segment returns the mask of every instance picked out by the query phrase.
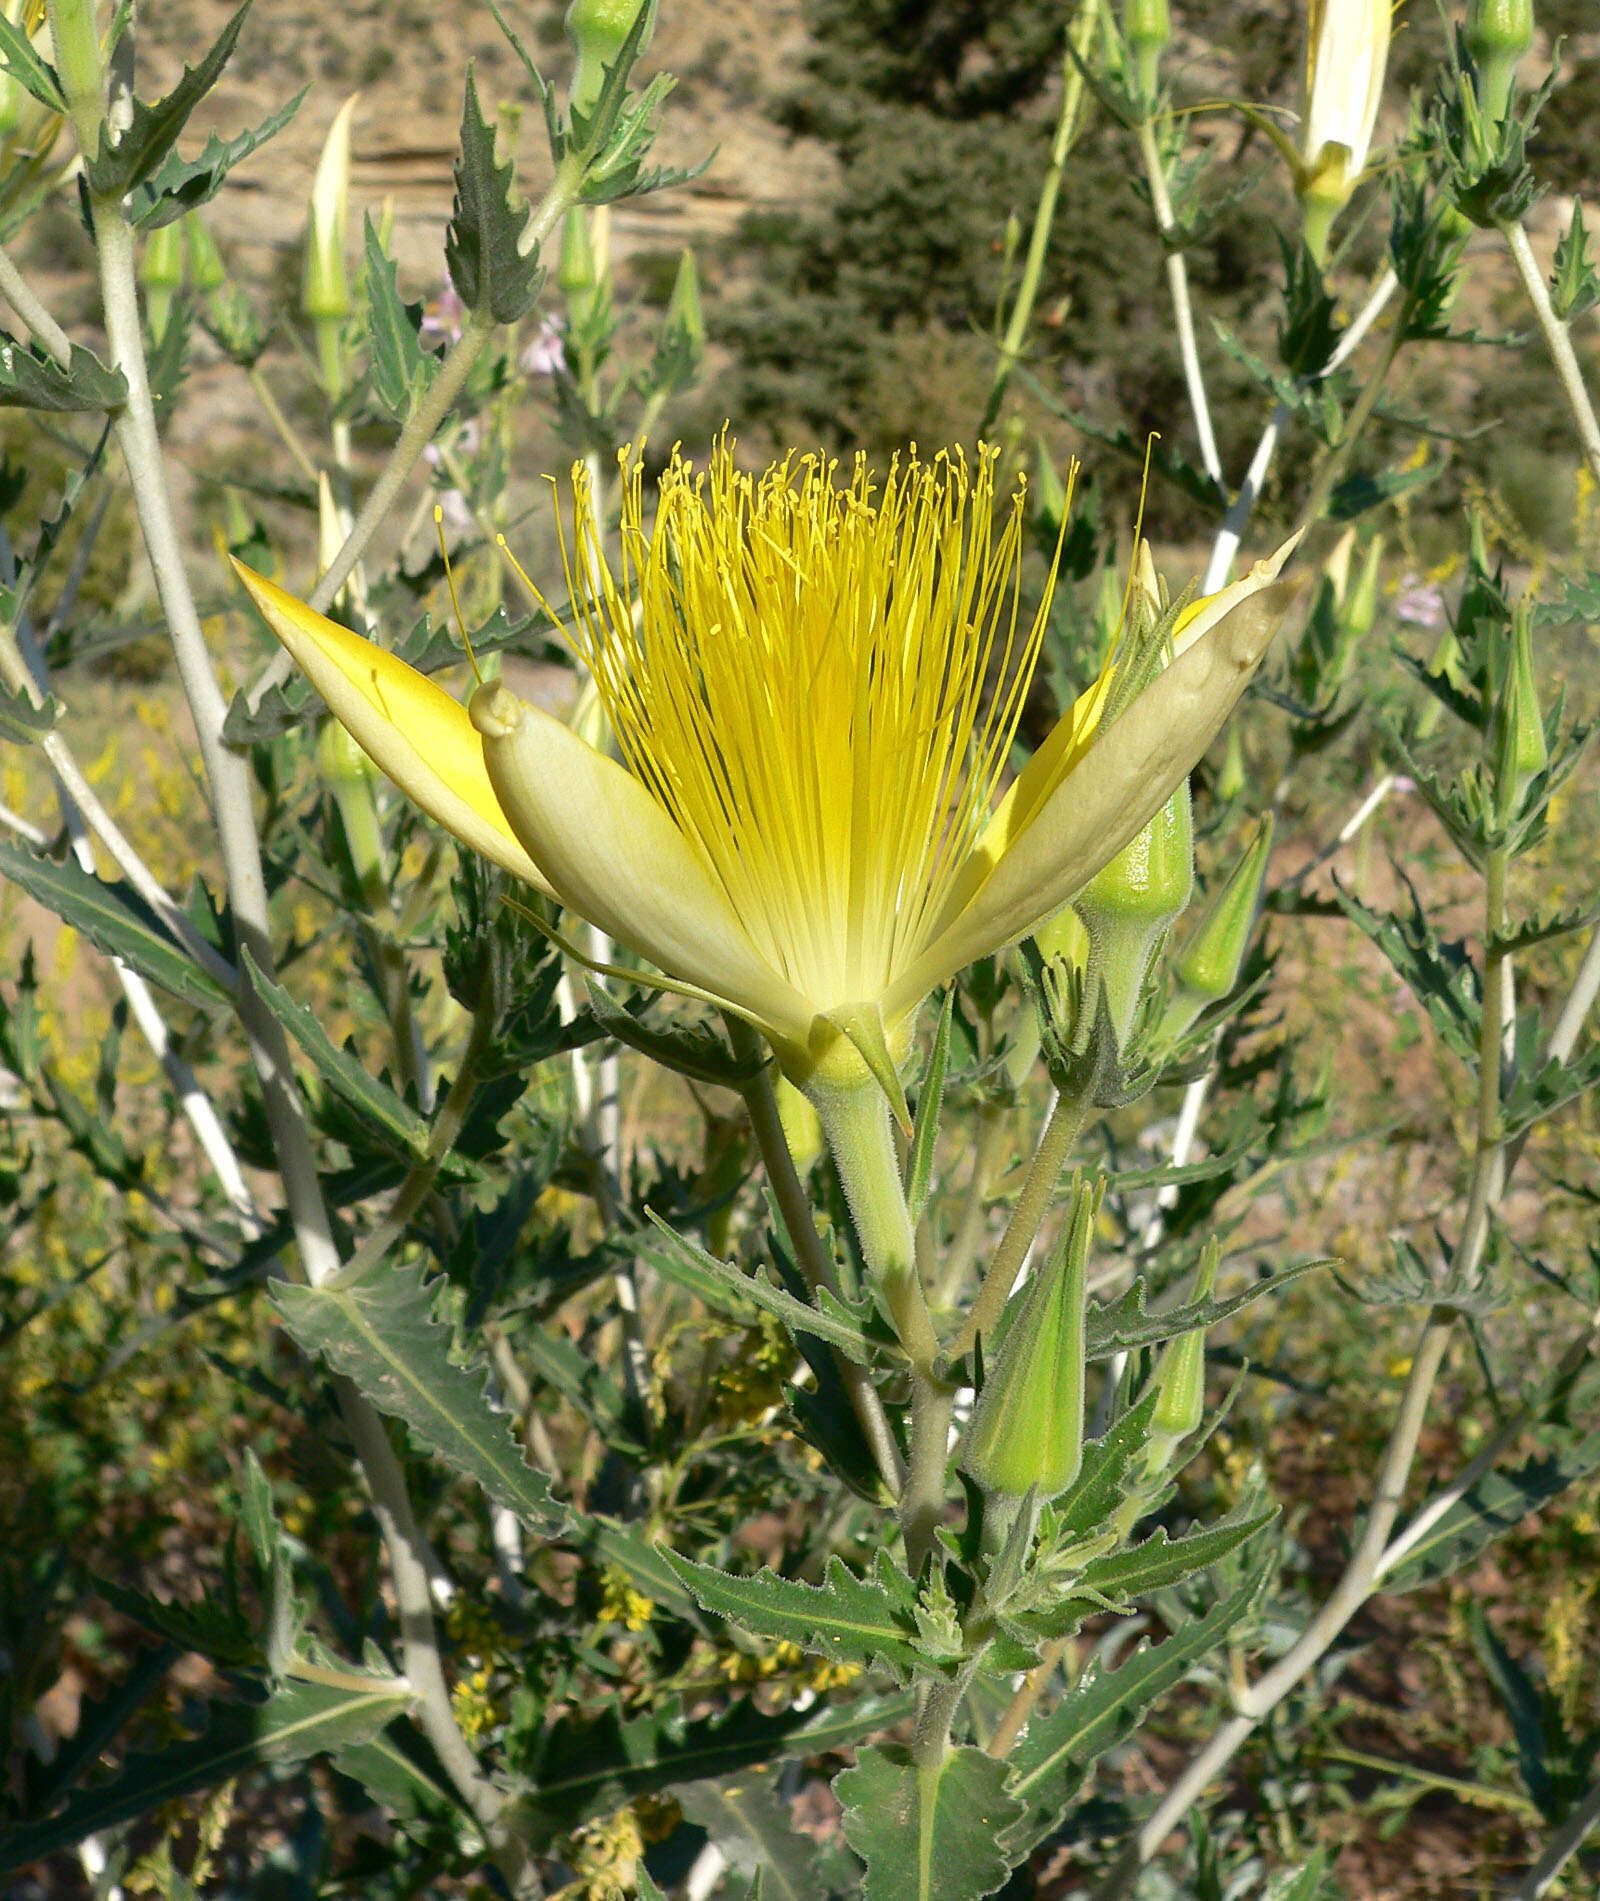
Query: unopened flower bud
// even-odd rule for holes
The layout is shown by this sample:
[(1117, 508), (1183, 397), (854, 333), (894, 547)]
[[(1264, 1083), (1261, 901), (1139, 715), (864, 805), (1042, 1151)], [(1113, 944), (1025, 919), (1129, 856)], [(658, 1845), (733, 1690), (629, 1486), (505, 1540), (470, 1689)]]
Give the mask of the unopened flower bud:
[(697, 265), (692, 250), (683, 250), (662, 327), (654, 371), (655, 386), (664, 394), (674, 394), (690, 385), (703, 359), (706, 339)]
[(1069, 493), (1062, 481), (1053, 458), (1041, 437), (1037, 443), (1033, 492), (1033, 501), (1040, 520), (1049, 533), (1056, 534), (1069, 505)]
[(1254, 929), (1272, 840), (1273, 824), (1270, 813), (1262, 822), (1252, 842), (1209, 901), (1172, 966), (1178, 990), (1162, 1027), (1168, 1036), (1181, 1035), (1204, 1009), (1228, 996), (1236, 984)]
[(302, 303), (303, 314), (319, 325), (342, 323), (351, 313), (352, 303), (345, 253), (351, 168), (351, 122), (360, 94), (351, 94), (336, 114), (322, 148), (309, 202)]
[[(566, 34), (576, 53), (568, 98), (571, 113), (590, 115), (598, 101), (608, 69), (615, 65), (643, 7), (654, 0), (572, 0), (565, 18)], [(646, 45), (653, 30), (653, 21), (645, 33), (640, 50)]]
[[(1205, 1378), (1205, 1328), (1198, 1327), (1166, 1343), (1153, 1377), (1158, 1395), (1152, 1418), (1148, 1446), (1152, 1467), (1165, 1467), (1175, 1446), (1198, 1430), (1204, 1418)], [(1195, 1290), (1196, 1300), (1209, 1300), (1214, 1291), (1220, 1250), (1212, 1243), (1205, 1249)]]
[(186, 215), (181, 225), (187, 245), (189, 281), (196, 295), (207, 297), (220, 290), (227, 280), (226, 267), (207, 226), (197, 210)]
[(556, 276), (566, 301), (569, 331), (578, 338), (594, 317), (605, 295), (609, 257), (609, 218), (604, 206), (594, 211), (576, 206), (568, 212), (564, 221)]
[(139, 276), (144, 291), (146, 314), (152, 337), (159, 340), (165, 333), (176, 293), (183, 285), (185, 250), (182, 226), (174, 222), (160, 226), (148, 235), (140, 263)]
[(1170, 926), (1187, 906), (1193, 889), (1193, 843), (1189, 788), (1185, 780), (1147, 826), (1089, 882), (1073, 903), (1089, 934), (1090, 958), (1085, 983), (1085, 1014), (1090, 1017), (1098, 1007), (1096, 991), (1103, 990), (1118, 1045), (1127, 1044), (1153, 957)]
[(1076, 1479), (1081, 1463), (1084, 1423), (1086, 1281), (1088, 1255), (1101, 1196), (1101, 1187), (1078, 1183), (1065, 1236), (1052, 1258), (1010, 1300), (999, 1346), (987, 1372), (963, 1440), (962, 1459), (965, 1470), (985, 1492), (1021, 1497), (1035, 1489), (1046, 1500), (1065, 1490)]
[(1219, 800), (1229, 804), (1244, 791), (1248, 781), (1239, 720), (1235, 718), (1229, 722), (1225, 739), (1223, 760), (1216, 781), (1216, 794)]
[(1156, 98), (1159, 88), (1159, 71), (1162, 55), (1172, 35), (1167, 0), (1123, 0), (1122, 30), (1132, 61), (1141, 101), (1148, 104)]
[(1310, 10), (1301, 133), (1295, 182), (1302, 209), (1305, 242), (1319, 265), (1325, 263), (1333, 221), (1351, 197), (1367, 161), (1384, 83), (1391, 31), (1391, 0), (1313, 0)]
[(1498, 733), (1498, 781), (1502, 811), (1508, 815), (1515, 809), (1530, 782), (1547, 768), (1548, 752), (1532, 647), (1532, 614), (1526, 599), (1518, 602), (1513, 612), (1509, 661), (1497, 711)]
[(1479, 77), (1479, 100), (1490, 120), (1498, 125), (1507, 116), (1519, 64), (1532, 47), (1535, 23), (1532, 0), (1471, 0), (1465, 30), (1465, 41)]

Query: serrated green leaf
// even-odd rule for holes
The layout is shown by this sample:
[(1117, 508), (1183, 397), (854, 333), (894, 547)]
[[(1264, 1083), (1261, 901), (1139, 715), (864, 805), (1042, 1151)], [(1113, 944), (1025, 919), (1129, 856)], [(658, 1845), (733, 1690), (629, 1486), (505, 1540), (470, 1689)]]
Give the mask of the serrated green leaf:
[(1507, 1094), (1502, 1113), (1504, 1132), (1508, 1138), (1520, 1135), (1571, 1101), (1581, 1098), (1600, 1086), (1600, 1045), (1595, 1045), (1576, 1061), (1548, 1061), (1536, 1073), (1519, 1075)]
[(797, 1831), (774, 1791), (770, 1777), (751, 1772), (719, 1782), (703, 1781), (674, 1785), (672, 1791), (687, 1819), (705, 1830), (732, 1869), (764, 1879), (764, 1891), (778, 1901), (813, 1901), (828, 1890), (820, 1875), (822, 1859), (816, 1842)]
[(106, 413), (116, 410), (126, 401), (127, 385), (120, 372), (107, 368), (92, 352), (72, 343), (67, 367), (61, 367), (39, 347), (21, 342), (0, 328), (0, 407), (21, 407), (56, 413)]
[(1514, 1471), (1491, 1470), (1445, 1511), (1380, 1584), (1384, 1593), (1401, 1593), (1450, 1576), (1474, 1562), (1484, 1550), (1577, 1481), (1600, 1469), (1600, 1428), (1581, 1436), (1574, 1436), (1556, 1450), (1532, 1457)]
[(1176, 1630), (1157, 1647), (1142, 1645), (1113, 1673), (1092, 1662), (1070, 1692), (1046, 1715), (1033, 1721), (1012, 1754), (1009, 1793), (1022, 1803), (1026, 1813), (1015, 1829), (1012, 1845), (1018, 1853), (1030, 1848), (1052, 1830), (1080, 1790), (1094, 1761), (1130, 1734), (1149, 1705), (1182, 1679), (1195, 1661), (1212, 1651), (1253, 1608), (1270, 1569), (1265, 1563), (1205, 1616)]
[(926, 1074), (919, 1092), (909, 1159), (907, 1197), (913, 1223), (919, 1221), (926, 1207), (931, 1187), (934, 1152), (937, 1139), (948, 1059), (955, 993), (953, 985), (946, 993)]
[(1101, 1528), (1125, 1496), (1124, 1482), (1130, 1468), (1147, 1441), (1151, 1419), (1161, 1394), (1152, 1382), (1140, 1398), (1100, 1439), (1085, 1445), (1082, 1468), (1074, 1485), (1048, 1508), (1047, 1521), (1055, 1523), (1067, 1536), (1088, 1537)]
[(373, 1738), (349, 1745), (333, 1755), (334, 1768), (357, 1781), (395, 1818), (409, 1820), (447, 1815), (469, 1823), (471, 1819), (428, 1745), (409, 1719), (394, 1720)]
[(1388, 916), (1373, 911), (1335, 881), (1335, 897), (1342, 910), (1373, 942), (1423, 1006), (1443, 1042), (1469, 1066), (1477, 1062), (1481, 991), (1479, 976), (1462, 942), (1445, 942), (1428, 921), (1414, 892), (1409, 892), (1409, 911)]
[(1263, 1297), (1278, 1292), (1311, 1271), (1331, 1264), (1329, 1258), (1318, 1258), (1296, 1264), (1223, 1300), (1203, 1300), (1149, 1314), (1145, 1310), (1146, 1284), (1140, 1276), (1115, 1302), (1091, 1307), (1088, 1315), (1086, 1357), (1091, 1361), (1160, 1342), (1200, 1328), (1207, 1329)]
[(1163, 1528), (1138, 1545), (1092, 1560), (1068, 1587), (1068, 1599), (1042, 1613), (1026, 1613), (1012, 1620), (1020, 1632), (1039, 1642), (1071, 1634), (1104, 1601), (1131, 1602), (1203, 1571), (1246, 1542), (1278, 1515), (1276, 1506), (1259, 1512), (1231, 1514), (1229, 1518), (1172, 1540)]
[(232, 999), (223, 986), (208, 974), (170, 937), (137, 895), (124, 883), (103, 880), (84, 871), (75, 861), (58, 862), (38, 857), (7, 841), (0, 841), (0, 874), (9, 878), (51, 911), (88, 937), (98, 948), (122, 960), (169, 993), (204, 1010), (231, 1009)]
[(241, 958), (253, 990), (311, 1060), (324, 1081), (411, 1160), (420, 1163), (430, 1158), (431, 1131), (427, 1120), (392, 1089), (372, 1076), (354, 1055), (335, 1046), (315, 1013), (296, 1002), (282, 987), (264, 975), (246, 949)]
[(99, 153), (84, 159), (84, 173), (91, 191), (104, 198), (121, 199), (146, 180), (162, 165), (195, 108), (214, 86), (231, 55), (253, 0), (244, 0), (200, 62), (192, 68), (186, 65), (174, 89), (153, 103), (133, 100), (130, 121), (108, 150), (103, 132)]
[(768, 1060), (764, 1053), (750, 1058), (738, 1058), (713, 1025), (667, 1019), (658, 1023), (646, 1023), (591, 978), (587, 986), (591, 1011), (603, 1032), (678, 1072), (707, 1083), (737, 1089), (752, 1081)]
[(370, 1691), (299, 1682), (288, 1684), (260, 1705), (213, 1705), (210, 1725), (202, 1735), (163, 1749), (134, 1755), (111, 1782), (79, 1793), (59, 1815), (12, 1833), (0, 1846), (0, 1875), (8, 1875), (48, 1855), (71, 1847), (89, 1835), (119, 1826), (183, 1796), (213, 1786), (265, 1764), (292, 1762), (349, 1746), (377, 1733), (411, 1697), (410, 1687), (403, 1680), (373, 1678)]
[(718, 1310), (744, 1316), (757, 1306), (777, 1316), (790, 1331), (807, 1333), (825, 1341), (859, 1365), (871, 1365), (875, 1348), (849, 1310), (823, 1290), (818, 1297), (827, 1308), (813, 1307), (763, 1279), (759, 1274), (748, 1275), (734, 1263), (724, 1262), (677, 1233), (650, 1209), (646, 1214), (662, 1238), (660, 1246), (646, 1243), (640, 1252), (664, 1277), (694, 1293)]
[(542, 276), (536, 254), (524, 256), (519, 246), (531, 215), (526, 203), (513, 204), (514, 167), (496, 163), (493, 133), (483, 119), (473, 74), (469, 67), (465, 88), (460, 150), (455, 165), (455, 197), (444, 249), (451, 278), (467, 309), (476, 312), (486, 310), (499, 323), (516, 322), (532, 304)]
[(1022, 1806), (1006, 1792), (1007, 1766), (970, 1745), (948, 1751), (940, 1764), (920, 1772), (904, 1748), (886, 1745), (861, 1751), (855, 1767), (836, 1778), (835, 1791), (843, 1805), (846, 1841), (867, 1864), (862, 1901), (978, 1901), (1003, 1886), (1014, 1864), (1001, 1847), (1002, 1840), (1023, 1816)]
[(1551, 282), (1552, 303), (1558, 317), (1568, 324), (1600, 302), (1600, 280), (1589, 258), (1587, 236), (1584, 224), (1581, 199), (1574, 199), (1572, 216), (1567, 229), (1558, 241), (1554, 255)]
[(917, 1592), (913, 1580), (880, 1549), (869, 1577), (857, 1577), (836, 1554), (829, 1557), (821, 1586), (781, 1578), (768, 1568), (750, 1576), (737, 1576), (667, 1551), (663, 1555), (703, 1608), (725, 1618), (751, 1634), (794, 1643), (814, 1653), (887, 1669), (902, 1681), (916, 1669), (920, 1653), (915, 1615)]
[(194, 1602), (168, 1601), (99, 1578), (94, 1585), (98, 1595), (126, 1618), (184, 1652), (195, 1652), (225, 1669), (261, 1669), (265, 1663), (264, 1654), (252, 1626), (236, 1602), (230, 1603), (220, 1595), (208, 1595)]
[(1589, 928), (1600, 922), (1600, 906), (1579, 907), (1525, 919), (1521, 924), (1492, 934), (1488, 945), (1492, 951), (1516, 954), (1542, 943)]
[(134, 191), (130, 217), (136, 227), (149, 231), (171, 223), (214, 197), (234, 167), (281, 131), (294, 118), (310, 87), (305, 87), (283, 106), (272, 113), (257, 126), (228, 140), (211, 133), (197, 159), (183, 160), (172, 150), (152, 175)]
[(914, 1704), (910, 1691), (881, 1698), (863, 1697), (810, 1714), (793, 1709), (766, 1715), (749, 1698), (718, 1714), (688, 1723), (676, 1705), (625, 1718), (615, 1706), (589, 1719), (562, 1716), (542, 1735), (537, 1759), (529, 1765), (530, 1786), (524, 1810), (537, 1833), (547, 1836), (569, 1831), (575, 1823), (636, 1797), (676, 1784), (739, 1774), (753, 1765), (856, 1744), (907, 1719)]
[(0, 11), (0, 69), (49, 110), (65, 114), (67, 103), (54, 67), (39, 55), (28, 34)]
[(420, 340), (421, 304), (406, 304), (399, 294), (396, 263), (385, 251), (370, 214), (365, 219), (365, 263), (364, 280), (370, 376), (376, 396), (390, 415), (403, 424), (437, 371), (437, 359), (423, 348)]
[(270, 1295), (296, 1343), (353, 1382), (381, 1411), (403, 1420), (417, 1441), (476, 1482), (494, 1499), (538, 1531), (553, 1535), (564, 1523), (565, 1513), (551, 1498), (546, 1480), (527, 1465), (507, 1414), (489, 1400), (483, 1368), (455, 1362), (451, 1330), (433, 1316), (437, 1284), (425, 1281), (423, 1267), (376, 1261), (353, 1277), (341, 1276), (318, 1287), (276, 1283)]
[(38, 704), (24, 694), (14, 694), (0, 686), (0, 737), (16, 743), (31, 745), (58, 723), (62, 710), (58, 701), (48, 695)]

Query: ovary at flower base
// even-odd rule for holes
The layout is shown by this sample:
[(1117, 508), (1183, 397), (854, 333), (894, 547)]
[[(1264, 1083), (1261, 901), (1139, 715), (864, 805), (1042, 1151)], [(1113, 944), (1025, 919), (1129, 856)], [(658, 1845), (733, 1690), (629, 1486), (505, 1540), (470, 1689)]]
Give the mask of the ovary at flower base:
[(1043, 635), (1050, 590), (1029, 623), (1018, 612), (1024, 498), (1019, 490), (996, 528), (993, 454), (900, 460), (878, 481), (860, 463), (844, 482), (832, 462), (792, 459), (752, 478), (721, 444), (702, 473), (674, 455), (647, 523), (642, 471), (625, 458), (619, 561), (608, 565), (585, 471), (575, 468), (572, 531), (564, 540), (573, 650), (596, 680), (621, 757), (612, 758), (496, 681), (480, 684), (465, 708), (420, 674), (241, 565), (238, 572), (265, 618), (357, 741), (397, 784), (458, 838), (629, 947), (674, 981), (754, 1024), (797, 1084), (823, 1091), (903, 1058), (920, 1003), (967, 964), (1024, 936), (1072, 896), (1159, 811), (1214, 737), (1262, 658), (1296, 588), (1277, 579), (1292, 543), (1178, 617), (1168, 662), (1111, 720), (1112, 668), (1071, 706), (1002, 795), (1001, 784)]

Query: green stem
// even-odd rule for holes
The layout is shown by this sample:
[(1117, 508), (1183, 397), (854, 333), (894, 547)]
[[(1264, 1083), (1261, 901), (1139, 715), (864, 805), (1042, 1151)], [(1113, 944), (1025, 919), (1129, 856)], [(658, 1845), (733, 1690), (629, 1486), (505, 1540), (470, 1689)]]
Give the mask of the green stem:
[[(1085, 86), (1081, 65), (1068, 52), (1063, 61), (1063, 94), (1048, 165), (1038, 199), (1022, 275), (1003, 339), (978, 435), (984, 437), (997, 420), (1009, 381), (1022, 352), (1040, 286), (1066, 162), (1082, 126)], [(1100, 0), (1080, 0), (1078, 15), (1070, 31), (1072, 44), (1080, 59), (1087, 59), (1098, 20)]]
[(1056, 1097), (1002, 1241), (989, 1266), (969, 1316), (946, 1352), (951, 1363), (962, 1359), (980, 1339), (986, 1338), (998, 1321), (1030, 1247), (1034, 1243), (1057, 1188), (1063, 1168), (1091, 1107), (1088, 1098), (1060, 1094)]
[(1307, 527), (1314, 525), (1321, 516), (1337, 482), (1344, 471), (1354, 446), (1373, 414), (1390, 370), (1404, 341), (1408, 311), (1402, 311), (1401, 317), (1387, 336), (1379, 356), (1348, 417), (1339, 439), (1324, 457), (1301, 513), (1300, 522)]
[[(742, 1090), (746, 1107), (768, 1181), (802, 1273), (813, 1290), (825, 1286), (836, 1293), (832, 1263), (825, 1250), (785, 1137), (768, 1064)], [(905, 1472), (896, 1441), (868, 1370), (836, 1353), (835, 1364), (879, 1472), (890, 1494), (898, 1497), (905, 1482)], [(746, 1056), (761, 1048), (754, 1032), (740, 1021), (729, 1018), (735, 1049)]]

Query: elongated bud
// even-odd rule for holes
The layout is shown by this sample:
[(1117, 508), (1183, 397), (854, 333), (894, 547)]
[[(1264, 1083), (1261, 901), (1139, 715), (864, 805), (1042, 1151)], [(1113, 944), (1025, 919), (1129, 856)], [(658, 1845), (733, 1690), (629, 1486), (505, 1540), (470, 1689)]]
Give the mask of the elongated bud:
[(1512, 97), (1518, 65), (1532, 47), (1535, 21), (1532, 0), (1471, 0), (1464, 36), (1479, 78), (1479, 101), (1490, 120), (1497, 124), (1505, 119)]
[(1235, 718), (1229, 722), (1225, 738), (1223, 761), (1219, 770), (1216, 785), (1216, 796), (1227, 804), (1238, 798), (1245, 789), (1248, 781), (1239, 720)]
[(1149, 105), (1159, 93), (1161, 57), (1172, 35), (1167, 0), (1123, 0), (1122, 27), (1139, 87), (1141, 101)]
[(1300, 148), (1296, 172), (1296, 191), (1301, 203), (1305, 241), (1319, 265), (1326, 262), (1332, 223), (1350, 198), (1365, 167), (1380, 103), (1390, 42), (1391, 0), (1313, 0), (1310, 12)]
[(703, 353), (705, 344), (705, 327), (700, 292), (698, 269), (693, 251), (686, 248), (681, 254), (665, 319), (667, 328), (680, 334), (691, 348), (697, 361)]
[(352, 299), (345, 257), (351, 166), (351, 122), (360, 94), (353, 94), (342, 104), (330, 127), (320, 157), (310, 197), (301, 310), (315, 323), (342, 323), (351, 313)]
[[(593, 112), (603, 86), (607, 69), (615, 64), (644, 5), (653, 4), (653, 0), (572, 0), (565, 18), (565, 31), (576, 55), (568, 96), (569, 112), (586, 116)], [(639, 49), (643, 51), (653, 31), (653, 20)]]
[(1180, 1036), (1204, 1009), (1228, 996), (1236, 984), (1254, 929), (1272, 841), (1273, 823), (1270, 813), (1264, 818), (1252, 842), (1209, 901), (1172, 965), (1178, 989), (1163, 1025), (1164, 1035)]
[(159, 341), (166, 331), (176, 293), (183, 285), (185, 252), (182, 224), (175, 222), (159, 227), (148, 235), (140, 262), (139, 275), (144, 294), (147, 319), (152, 337)]
[(1532, 646), (1532, 613), (1526, 598), (1518, 602), (1513, 610), (1509, 661), (1497, 711), (1498, 735), (1497, 781), (1502, 814), (1508, 818), (1516, 808), (1529, 783), (1548, 765), (1548, 751)]
[(1085, 1309), (1088, 1256), (1103, 1188), (1078, 1182), (1065, 1237), (1051, 1259), (1011, 1298), (1002, 1336), (963, 1439), (962, 1460), (965, 1470), (984, 1491), (1020, 1497), (1037, 1488), (1040, 1498), (1054, 1497), (1073, 1482), (1081, 1466), (1084, 1421)]
[(193, 292), (202, 297), (209, 297), (223, 287), (227, 280), (226, 267), (206, 224), (196, 210), (188, 214), (181, 223), (187, 246), (189, 279)]
[(317, 769), (338, 808), (358, 886), (369, 906), (384, 900), (387, 889), (387, 867), (376, 803), (377, 771), (365, 753), (336, 718), (324, 721), (316, 746)]
[[(1158, 1396), (1150, 1428), (1149, 1450), (1159, 1450), (1160, 1465), (1165, 1466), (1177, 1444), (1197, 1431), (1204, 1418), (1205, 1378), (1205, 1330), (1202, 1326), (1171, 1341), (1164, 1348), (1154, 1375)], [(1211, 1242), (1203, 1254), (1195, 1292), (1197, 1300), (1209, 1300), (1215, 1288), (1219, 1257), (1217, 1243)]]
[(1053, 535), (1058, 531), (1069, 504), (1068, 493), (1045, 442), (1040, 437), (1036, 445), (1035, 472), (1032, 498), (1040, 520), (1047, 532)]
[(1091, 1018), (1097, 1008), (1096, 991), (1102, 988), (1119, 1046), (1127, 1043), (1153, 957), (1170, 926), (1188, 904), (1193, 889), (1193, 843), (1189, 788), (1185, 780), (1143, 831), (1092, 879), (1073, 902), (1090, 938), (1090, 960), (1085, 982), (1085, 1018)]

